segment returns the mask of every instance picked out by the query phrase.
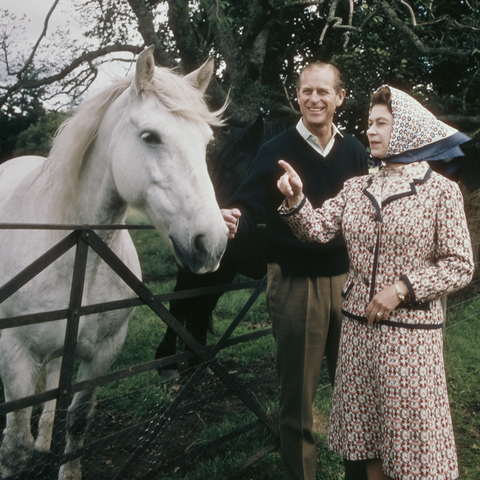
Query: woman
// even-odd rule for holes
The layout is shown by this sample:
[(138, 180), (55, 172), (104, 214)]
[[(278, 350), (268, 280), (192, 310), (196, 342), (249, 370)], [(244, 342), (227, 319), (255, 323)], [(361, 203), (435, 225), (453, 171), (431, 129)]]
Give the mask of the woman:
[(326, 201), (320, 209), (314, 210), (303, 194), (301, 179), (285, 161), (278, 162), (286, 171), (278, 182), (278, 188), (287, 197), (279, 210), (296, 235), (304, 241), (326, 242), (343, 232), (350, 258), (350, 270), (343, 291), (343, 327), (327, 439), (328, 447), (350, 460), (367, 459), (368, 479), (455, 479), (459, 475), (444, 372), (442, 342), (443, 312), (440, 297), (469, 284), (474, 269), (470, 239), (464, 213), (462, 196), (457, 185), (431, 170), (426, 160), (439, 160), (463, 155), (458, 145), (469, 138), (439, 121), (410, 96), (392, 87), (383, 86), (372, 97), (368, 133), (372, 156), (383, 161), (379, 173), (349, 180), (335, 198)]

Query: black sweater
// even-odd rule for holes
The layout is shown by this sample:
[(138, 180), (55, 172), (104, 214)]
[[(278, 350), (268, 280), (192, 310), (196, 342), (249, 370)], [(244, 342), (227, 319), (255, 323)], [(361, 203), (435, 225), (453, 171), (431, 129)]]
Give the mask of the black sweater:
[(343, 138), (337, 134), (333, 148), (325, 158), (316, 152), (302, 137), (294, 126), (263, 145), (253, 161), (246, 179), (229, 202), (228, 208), (238, 207), (242, 213), (235, 242), (248, 242), (257, 224), (267, 224), (265, 254), (267, 261), (278, 263), (285, 275), (313, 276), (322, 277), (339, 275), (348, 271), (348, 256), (343, 238), (339, 237), (326, 244), (310, 243), (302, 243), (296, 238), (279, 214), (277, 210), (284, 198), (276, 186), (277, 180), (285, 171), (277, 164), (280, 159), (289, 162), (302, 179), (304, 192), (314, 207), (320, 207), (326, 199), (333, 197), (341, 190), (344, 181), (354, 176), (366, 174), (368, 170), (366, 151), (360, 142), (350, 135), (344, 134)]

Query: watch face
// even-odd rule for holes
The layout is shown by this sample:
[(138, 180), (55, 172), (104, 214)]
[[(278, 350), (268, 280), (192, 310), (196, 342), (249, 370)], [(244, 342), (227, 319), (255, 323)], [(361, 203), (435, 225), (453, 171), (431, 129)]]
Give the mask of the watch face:
[(398, 296), (401, 301), (405, 301), (405, 296), (396, 283), (394, 285)]

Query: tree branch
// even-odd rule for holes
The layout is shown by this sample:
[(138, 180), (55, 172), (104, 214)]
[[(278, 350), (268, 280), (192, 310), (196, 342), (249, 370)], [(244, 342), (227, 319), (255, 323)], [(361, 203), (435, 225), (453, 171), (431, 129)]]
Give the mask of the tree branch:
[(343, 21), (341, 17), (336, 17), (336, 9), (340, 0), (334, 0), (331, 5), (327, 19), (326, 24), (323, 30), (319, 39), (319, 43), (322, 44), (325, 37), (327, 31), (330, 26), (335, 29), (341, 29), (346, 30), (347, 37), (344, 44), (344, 48), (345, 50), (348, 43), (348, 35), (349, 31), (362, 32), (364, 28), (369, 22), (377, 13), (378, 9), (371, 13), (365, 20), (360, 27), (353, 26), (353, 11), (354, 5), (352, 0), (349, 0), (350, 5), (349, 14), (349, 25), (343, 25), (342, 23)]
[(138, 24), (138, 30), (144, 41), (146, 46), (155, 45), (154, 56), (157, 64), (167, 67), (174, 67), (174, 62), (172, 57), (166, 53), (165, 47), (160, 40), (155, 30), (153, 17), (151, 9), (146, 4), (145, 0), (127, 0), (136, 17)]
[(336, 9), (339, 2), (339, 0), (333, 0), (329, 10), (329, 13), (327, 17), (326, 23), (322, 32), (319, 39), (319, 43), (322, 44), (325, 37), (327, 31), (330, 25), (334, 20), (335, 19), (339, 19), (341, 23), (341, 19), (340, 18), (335, 16), (336, 14)]
[(288, 90), (287, 89), (286, 84), (288, 77), (286, 75), (282, 83), (286, 99), (292, 111), (296, 112), (295, 108), (291, 101)]
[(205, 61), (207, 55), (203, 51), (193, 28), (193, 25), (189, 17), (190, 8), (188, 0), (168, 0), (168, 23), (175, 39), (176, 46), (180, 54), (182, 61), (182, 67), (185, 73), (192, 71)]
[(417, 26), (417, 24), (414, 12), (412, 7), (404, 0), (400, 0), (400, 4), (401, 3), (406, 6), (409, 11), (412, 23), (413, 26)]
[(36, 43), (31, 52), (29, 57), (25, 63), (23, 67), (16, 75), (20, 81), (21, 77), (31, 64), (40, 44), (42, 39), (45, 37), (48, 27), (49, 20), (60, 0), (55, 0), (46, 17), (44, 22), (44, 26), (42, 31)]
[(31, 80), (25, 80), (21, 79), (11, 86), (1, 88), (6, 91), (4, 95), (0, 97), (0, 108), (7, 102), (9, 98), (23, 89), (34, 89), (49, 85), (64, 79), (72, 72), (84, 62), (89, 62), (113, 52), (129, 52), (135, 54), (139, 54), (143, 49), (143, 47), (128, 45), (112, 45), (93, 51), (84, 53), (70, 62), (70, 64), (62, 69), (59, 73), (39, 79)]
[(458, 27), (462, 29), (467, 29), (475, 31), (480, 31), (480, 28), (475, 27), (473, 26), (467, 25), (463, 25), (458, 22), (459, 21), (453, 20), (453, 23)]
[(298, 1), (293, 1), (290, 3), (286, 3), (282, 5), (278, 6), (271, 7), (275, 9), (276, 10), (282, 10), (288, 8), (299, 6), (317, 6), (323, 4), (327, 0), (308, 1), (296, 0)]
[[(258, 2), (253, 2), (249, 9), (249, 15), (252, 20), (248, 22), (246, 26), (243, 44), (244, 47), (253, 44), (253, 43), (258, 35), (264, 28), (267, 23), (272, 17), (272, 13), (268, 13), (273, 11), (273, 16), (281, 10), (272, 8), (268, 0), (261, 0)], [(285, 8), (292, 7), (292, 5), (285, 5)], [(253, 8), (258, 4), (258, 9)]]
[(426, 46), (411, 29), (400, 20), (395, 11), (387, 0), (380, 0), (380, 2), (384, 11), (391, 22), (399, 31), (405, 35), (420, 53), (431, 56), (451, 56), (464, 58), (468, 58), (475, 54), (480, 53), (480, 51), (476, 49), (466, 50), (468, 49), (462, 50), (452, 48), (440, 47), (435, 47), (431, 48)]

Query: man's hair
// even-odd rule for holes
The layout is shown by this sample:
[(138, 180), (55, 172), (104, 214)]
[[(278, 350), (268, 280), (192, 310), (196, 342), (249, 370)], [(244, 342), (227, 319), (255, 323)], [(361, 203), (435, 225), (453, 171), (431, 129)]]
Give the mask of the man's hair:
[(391, 102), (391, 90), (387, 87), (383, 87), (376, 92), (372, 95), (371, 100), (370, 108), (376, 105), (384, 105), (388, 107), (389, 112), (393, 114)]
[(339, 93), (344, 87), (344, 83), (342, 78), (342, 74), (338, 66), (331, 63), (318, 61), (320, 62), (314, 62), (309, 64), (302, 68), (296, 80), (296, 88), (299, 89), (301, 85), (301, 78), (303, 73), (308, 70), (316, 68), (323, 68), (328, 67), (332, 69), (334, 73), (334, 88), (336, 93)]

